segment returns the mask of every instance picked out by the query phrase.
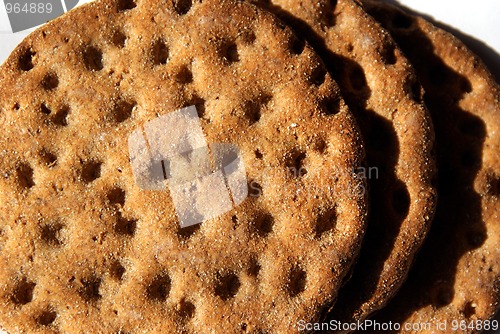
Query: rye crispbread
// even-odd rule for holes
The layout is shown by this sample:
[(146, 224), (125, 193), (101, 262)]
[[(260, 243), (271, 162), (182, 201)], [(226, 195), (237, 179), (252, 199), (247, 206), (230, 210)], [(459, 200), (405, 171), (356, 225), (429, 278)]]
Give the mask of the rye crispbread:
[[(337, 88), (318, 56), (277, 19), (249, 4), (222, 0), (163, 2), (158, 1), (104, 0), (80, 7), (36, 30), (19, 45), (0, 69), (0, 163), (1, 173), (0, 324), (11, 333), (46, 333), (225, 332), (289, 332), (300, 318), (311, 322), (333, 299), (358, 252), (365, 228), (366, 204), (363, 179), (354, 172), (365, 160), (357, 127)], [(187, 229), (180, 229), (168, 191), (146, 191), (135, 185), (127, 148), (127, 136), (138, 127), (156, 117), (189, 105), (196, 105), (207, 142), (235, 143), (240, 149), (252, 189), (258, 189), (239, 206), (224, 215)]]
[[(439, 171), (439, 200), (435, 219), (430, 233), (407, 282), (392, 303), (380, 313), (377, 320), (391, 320), (405, 324), (420, 323), (431, 323), (431, 328), (414, 332), (423, 333), (451, 332), (468, 333), (479, 332), (487, 319), (491, 318), (499, 308), (500, 302), (500, 163), (499, 155), (500, 147), (500, 98), (499, 87), (480, 59), (454, 36), (417, 15), (398, 7), (377, 1), (364, 1), (367, 10), (388, 29), (415, 67), (426, 92), (425, 99), (435, 123)], [(449, 322), (445, 332), (436, 329), (436, 323)], [(460, 326), (457, 331), (453, 331), (452, 321), (457, 321)]]
[(271, 0), (257, 1), (258, 5), (276, 14), (310, 42), (325, 62), (334, 79), (338, 82), (343, 96), (359, 123), (367, 148), (368, 168), (364, 174), (369, 179), (371, 208), (367, 233), (359, 260), (352, 274), (352, 278), (341, 291), (337, 302), (326, 320), (359, 321), (384, 306), (395, 293), (405, 279), (410, 266), (428, 231), (433, 215), (436, 202), (435, 177), (436, 173), (433, 153), (434, 135), (429, 114), (421, 99), (422, 90), (411, 65), (388, 34), (355, 1), (349, 0), (328, 1)]

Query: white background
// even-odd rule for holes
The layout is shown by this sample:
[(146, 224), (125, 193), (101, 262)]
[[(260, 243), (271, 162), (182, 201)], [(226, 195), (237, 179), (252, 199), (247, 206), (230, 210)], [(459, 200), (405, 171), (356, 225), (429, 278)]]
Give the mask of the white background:
[[(427, 15), (468, 36), (473, 38), (472, 42), (466, 38), (470, 45), (476, 53), (483, 57), (494, 73), (500, 78), (500, 25), (498, 20), (500, 20), (500, 0), (476, 0), (472, 2), (469, 0), (400, 0), (399, 2), (419, 12)], [(0, 7), (0, 64), (4, 61), (15, 47), (30, 31), (24, 31), (12, 35), (3, 3)], [(83, 0), (82, 3), (91, 1), (89, 0)], [(500, 313), (497, 317), (500, 321)], [(496, 334), (500, 334), (499, 330)]]

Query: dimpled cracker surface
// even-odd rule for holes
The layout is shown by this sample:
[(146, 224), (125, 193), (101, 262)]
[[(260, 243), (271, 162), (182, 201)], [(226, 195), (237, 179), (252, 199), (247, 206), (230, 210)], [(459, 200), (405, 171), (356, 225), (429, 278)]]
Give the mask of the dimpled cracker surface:
[(429, 114), (421, 100), (421, 89), (412, 67), (388, 34), (352, 0), (325, 1), (271, 0), (258, 3), (263, 7), (275, 13), (309, 41), (322, 57), (333, 77), (339, 84), (342, 94), (360, 125), (367, 148), (368, 168), (364, 174), (369, 180), (371, 209), (367, 233), (359, 260), (352, 274), (352, 278), (341, 291), (336, 305), (328, 316), (328, 320), (335, 319), (345, 321), (362, 319), (385, 304), (394, 294), (405, 279), (414, 255), (421, 245), (427, 233), (435, 209), (436, 195), (433, 180), (436, 174), (433, 153), (434, 134)]
[[(494, 315), (500, 304), (500, 164), (499, 156), (500, 144), (500, 118), (499, 87), (478, 57), (470, 52), (458, 39), (420, 17), (398, 8), (378, 2), (366, 1), (366, 9), (388, 29), (413, 63), (426, 92), (425, 99), (435, 123), (439, 171), (439, 200), (435, 219), (428, 237), (407, 282), (394, 300), (380, 315), (378, 320), (403, 322), (403, 326), (416, 323), (430, 323), (432, 327), (414, 332), (429, 333), (453, 332), (452, 320), (468, 325), (455, 332), (465, 333), (480, 332), (486, 320)], [(448, 324), (447, 330), (436, 330), (435, 325), (446, 320)]]
[[(354, 172), (365, 159), (356, 123), (316, 53), (273, 16), (247, 3), (214, 0), (173, 2), (120, 0), (98, 1), (78, 8), (40, 28), (24, 40), (1, 67), (0, 204), (0, 323), (8, 333), (237, 333), (290, 333), (299, 319), (313, 321), (333, 299), (358, 251), (365, 228), (366, 204), (363, 179)], [(187, 228), (180, 229), (169, 191), (143, 190), (135, 184), (127, 143), (128, 136), (139, 127), (161, 115), (195, 104), (208, 143), (231, 143), (239, 147), (251, 192), (243, 203), (221, 216)]]

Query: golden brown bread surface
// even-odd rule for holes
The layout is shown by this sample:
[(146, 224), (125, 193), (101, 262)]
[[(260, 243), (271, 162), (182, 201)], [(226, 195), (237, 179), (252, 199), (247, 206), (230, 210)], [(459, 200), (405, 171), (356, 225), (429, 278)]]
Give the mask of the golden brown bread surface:
[(410, 266), (428, 231), (436, 203), (434, 147), (434, 134), (429, 114), (421, 99), (421, 88), (411, 65), (386, 31), (354, 1), (350, 0), (329, 1), (325, 0), (264, 0), (255, 2), (260, 6), (276, 14), (310, 42), (325, 62), (333, 77), (339, 84), (341, 91), (360, 126), (367, 148), (368, 169), (365, 174), (369, 179), (371, 206), (368, 229), (359, 260), (352, 273), (352, 278), (341, 291), (337, 302), (327, 320), (360, 320), (384, 306), (395, 293), (405, 279)]
[(435, 123), (439, 171), (439, 200), (435, 219), (430, 233), (407, 282), (392, 303), (378, 315), (377, 320), (391, 320), (407, 324), (427, 322), (432, 325), (431, 330), (422, 330), (417, 333), (434, 333), (438, 322), (448, 321), (447, 332), (452, 332), (451, 321), (457, 321), (468, 326), (457, 329), (459, 333), (471, 333), (480, 332), (486, 320), (492, 317), (500, 306), (500, 146), (500, 98), (499, 87), (480, 59), (455, 37), (419, 16), (381, 2), (366, 0), (365, 5), (367, 10), (388, 29), (415, 67), (426, 92), (425, 99)]
[[(357, 254), (365, 228), (366, 204), (364, 181), (355, 172), (365, 158), (355, 122), (319, 57), (274, 17), (246, 3), (214, 0), (168, 3), (152, 0), (103, 0), (80, 7), (40, 28), (20, 44), (0, 70), (0, 184), (0, 324), (11, 333), (94, 333), (211, 331), (228, 333), (237, 331), (287, 333), (300, 318), (311, 322), (332, 301)], [(261, 190), (228, 213), (192, 228), (180, 229), (168, 191), (146, 191), (135, 185), (127, 148), (128, 134), (151, 119), (188, 105), (196, 105), (207, 142), (235, 143), (241, 151), (249, 180)], [(292, 168), (302, 168), (308, 173), (292, 174)]]

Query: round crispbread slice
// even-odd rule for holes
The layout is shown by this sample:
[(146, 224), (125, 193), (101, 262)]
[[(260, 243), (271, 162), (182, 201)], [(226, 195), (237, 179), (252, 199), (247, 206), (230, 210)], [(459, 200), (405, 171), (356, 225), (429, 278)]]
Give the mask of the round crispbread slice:
[[(246, 3), (220, 0), (162, 2), (154, 0), (103, 0), (84, 5), (45, 25), (27, 37), (0, 68), (0, 190), (0, 324), (10, 333), (184, 333), (289, 332), (299, 320), (312, 321), (333, 300), (360, 248), (366, 221), (365, 181), (355, 173), (365, 159), (357, 125), (319, 57), (274, 16)], [(237, 145), (245, 167), (250, 192), (243, 202), (215, 218), (181, 229), (169, 190), (144, 190), (135, 182), (128, 145), (129, 135), (159, 117), (194, 104), (207, 142)], [(215, 207), (220, 198), (218, 193), (211, 195)]]
[(328, 320), (361, 320), (384, 305), (395, 293), (405, 279), (414, 255), (421, 245), (428, 231), (436, 203), (435, 177), (436, 173), (433, 153), (434, 135), (429, 113), (421, 101), (421, 87), (416, 78), (413, 68), (389, 35), (353, 0), (343, 0), (333, 1), (265, 0), (256, 2), (262, 7), (275, 13), (309, 41), (324, 60), (333, 77), (339, 84), (342, 93), (360, 125), (367, 149), (368, 168), (362, 173), (369, 180), (371, 208), (367, 233), (358, 263), (355, 267), (350, 280), (340, 292), (337, 303), (328, 315)]
[[(415, 14), (382, 2), (366, 1), (366, 9), (389, 30), (414, 65), (426, 92), (425, 99), (435, 123), (439, 171), (438, 202), (435, 220), (427, 240), (406, 283), (392, 303), (380, 313), (379, 318), (401, 323), (402, 329), (409, 325), (422, 323), (431, 325), (414, 332), (423, 333), (454, 332), (452, 321), (457, 325), (456, 332), (465, 333), (479, 332), (484, 329), (485, 321), (494, 315), (500, 304), (500, 139), (500, 97), (498, 85), (479, 58), (454, 36)], [(447, 328), (435, 326), (447, 320)]]

